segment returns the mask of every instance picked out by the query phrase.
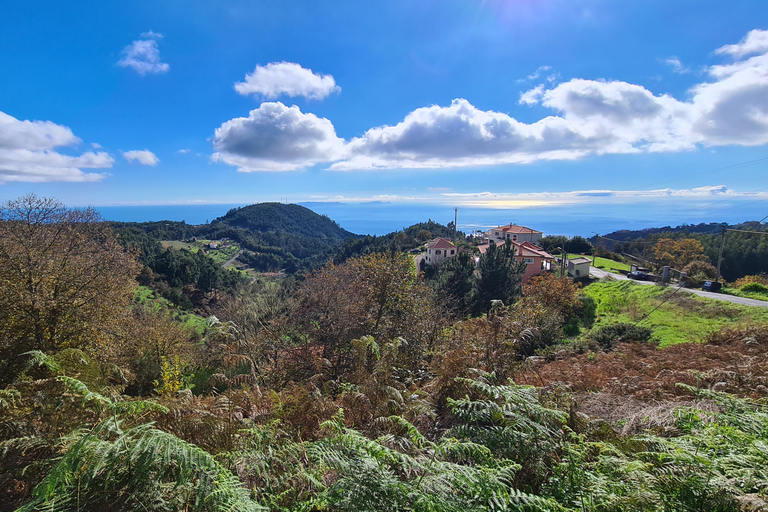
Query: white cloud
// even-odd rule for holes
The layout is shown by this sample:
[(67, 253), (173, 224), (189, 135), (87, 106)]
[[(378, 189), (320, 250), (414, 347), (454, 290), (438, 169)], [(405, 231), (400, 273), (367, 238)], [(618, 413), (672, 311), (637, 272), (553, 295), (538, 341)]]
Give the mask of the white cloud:
[[(238, 166), (242, 170), (291, 170), (323, 162), (335, 170), (398, 168), (436, 168), (525, 163), (540, 160), (575, 159), (590, 155), (653, 152), (675, 152), (722, 145), (759, 145), (768, 143), (768, 47), (766, 31), (752, 31), (741, 43), (721, 48), (718, 53), (742, 57), (731, 62), (712, 66), (706, 70), (709, 78), (691, 88), (684, 101), (665, 94), (657, 95), (643, 86), (620, 81), (574, 79), (555, 85), (540, 84), (520, 95), (520, 104), (540, 105), (551, 110), (553, 114), (532, 123), (521, 122), (505, 113), (479, 110), (466, 99), (454, 99), (450, 105), (422, 107), (410, 112), (399, 124), (371, 128), (361, 136), (348, 141), (337, 138), (332, 122), (279, 103), (265, 103), (246, 118), (232, 119), (216, 130), (214, 159)], [(265, 87), (258, 90), (263, 94), (277, 94), (278, 88)]]
[(154, 32), (153, 30), (149, 30), (148, 32), (145, 32), (140, 35), (141, 38), (160, 39), (161, 39), (165, 36), (163, 34)]
[(519, 102), (521, 104), (532, 105), (538, 103), (541, 99), (544, 93), (545, 88), (544, 84), (539, 84), (539, 85), (529, 90), (522, 93), (521, 94)]
[(246, 95), (252, 94), (261, 96), (268, 99), (275, 99), (282, 95), (293, 97), (300, 96), (310, 99), (322, 99), (335, 92), (340, 92), (341, 88), (336, 85), (334, 78), (330, 75), (320, 75), (295, 63), (285, 62), (277, 62), (261, 66), (257, 65), (253, 73), (246, 75), (244, 82), (235, 83), (235, 89), (239, 94)]
[(686, 189), (619, 190), (599, 189), (550, 192), (510, 193), (500, 193), (487, 191), (463, 193), (429, 189), (433, 193), (416, 196), (392, 194), (372, 195), (368, 196), (360, 195), (347, 196), (343, 195), (312, 195), (310, 201), (321, 202), (361, 203), (376, 201), (396, 203), (412, 203), (491, 208), (522, 208), (587, 204), (625, 204), (629, 203), (650, 204), (657, 202), (668, 202), (671, 198), (677, 202), (692, 201), (697, 204), (704, 200), (747, 200), (751, 201), (768, 199), (768, 191), (758, 192), (739, 192), (720, 184)]
[(191, 152), (192, 150), (188, 148), (184, 148), (176, 151), (177, 154), (187, 154)]
[(684, 66), (678, 57), (674, 56), (661, 60), (666, 64), (672, 67), (672, 72), (678, 74), (687, 74), (690, 70)]
[(211, 159), (236, 166), (240, 172), (263, 171), (278, 171), (293, 170), (308, 167), (316, 163), (331, 161), (341, 158), (344, 145), (343, 140), (337, 137), (332, 122), (309, 113), (304, 113), (296, 106), (288, 107), (280, 102), (266, 102), (250, 112), (247, 118), (242, 117), (233, 119), (222, 124), (215, 132), (213, 143), (215, 151)]
[(764, 53), (768, 52), (768, 31), (756, 29), (751, 31), (744, 37), (740, 43), (722, 46), (714, 52), (717, 54), (728, 54), (740, 58), (750, 54), (759, 53)]
[(68, 127), (62, 126), (49, 121), (37, 121), (19, 120), (0, 111), (0, 183), (15, 181), (20, 182), (43, 182), (66, 181), (74, 182), (97, 181), (104, 178), (105, 174), (83, 172), (82, 169), (103, 168), (110, 168), (114, 160), (105, 152), (87, 152), (75, 157), (58, 152), (56, 148), (75, 145), (81, 142)]
[(157, 157), (152, 151), (146, 150), (134, 150), (122, 152), (123, 156), (127, 162), (137, 162), (144, 165), (155, 166), (159, 163), (159, 159)]
[(645, 203), (656, 201), (662, 201), (672, 198), (679, 201), (690, 200), (720, 200), (724, 199), (757, 200), (768, 199), (768, 192), (740, 192), (730, 189), (723, 185), (715, 185), (684, 189), (624, 190), (583, 190), (556, 192), (510, 193), (479, 192), (475, 193), (448, 193), (442, 194), (443, 198), (450, 199), (451, 203), (463, 206), (515, 208), (583, 204), (595, 204), (638, 202)]
[(164, 36), (160, 34), (150, 31), (141, 35), (142, 39), (134, 41), (129, 45), (123, 49), (121, 53), (122, 57), (117, 63), (122, 67), (129, 67), (133, 69), (141, 75), (165, 73), (169, 70), (169, 64), (161, 62), (158, 46), (156, 41)]

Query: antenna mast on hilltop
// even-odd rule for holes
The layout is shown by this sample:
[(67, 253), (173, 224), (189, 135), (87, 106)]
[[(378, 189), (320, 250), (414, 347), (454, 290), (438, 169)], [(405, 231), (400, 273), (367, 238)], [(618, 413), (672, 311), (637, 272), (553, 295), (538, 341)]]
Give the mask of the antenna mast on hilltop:
[(454, 244), (456, 242), (457, 224), (458, 207), (455, 207), (455, 214), (454, 227), (453, 240)]

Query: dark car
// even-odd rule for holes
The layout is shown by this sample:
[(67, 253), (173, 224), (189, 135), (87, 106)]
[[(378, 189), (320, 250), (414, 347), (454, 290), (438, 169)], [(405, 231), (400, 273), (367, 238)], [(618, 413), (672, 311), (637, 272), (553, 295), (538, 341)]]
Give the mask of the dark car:
[(702, 290), (706, 291), (715, 292), (720, 292), (722, 285), (723, 284), (717, 281), (705, 281), (702, 287)]
[(631, 279), (647, 281), (651, 281), (653, 278), (651, 275), (646, 272), (640, 271), (632, 271), (627, 274), (627, 277)]

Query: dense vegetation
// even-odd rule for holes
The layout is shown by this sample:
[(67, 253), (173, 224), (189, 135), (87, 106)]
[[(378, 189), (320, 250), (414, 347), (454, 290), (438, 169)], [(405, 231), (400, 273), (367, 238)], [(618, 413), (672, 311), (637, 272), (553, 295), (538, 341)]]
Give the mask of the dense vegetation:
[[(1, 350), (5, 361), (0, 386), (0, 510), (185, 510), (366, 511), (583, 510), (587, 511), (756, 510), (768, 508), (768, 418), (758, 398), (768, 393), (768, 327), (760, 314), (719, 315), (713, 304), (692, 299), (665, 310), (678, 299), (659, 287), (634, 309), (625, 299), (641, 287), (597, 283), (583, 290), (570, 280), (546, 273), (521, 286), (522, 267), (512, 260), (509, 246), (492, 246), (480, 257), (478, 274), (468, 253), (453, 259), (426, 280), (410, 255), (388, 248), (330, 262), (300, 280), (252, 280), (221, 291), (209, 318), (182, 315), (133, 281), (140, 268), (135, 254), (117, 244), (114, 232), (89, 212), (71, 212), (54, 201), (28, 196), (4, 205), (0, 227), (6, 235), (0, 248)], [(706, 317), (708, 311), (720, 322), (695, 342), (656, 349), (661, 323), (645, 322), (657, 315)], [(206, 265), (203, 253), (175, 251)], [(169, 258), (163, 275), (176, 272)], [(422, 225), (411, 238), (427, 237)]]
[[(747, 222), (734, 225), (718, 223), (679, 226), (675, 228), (667, 227), (649, 229), (638, 231), (619, 231), (600, 237), (594, 237), (590, 240), (599, 247), (616, 253), (629, 254), (644, 259), (652, 256), (654, 246), (663, 239), (677, 240), (690, 239), (698, 241), (701, 245), (707, 261), (713, 266), (717, 265), (724, 230), (758, 231), (768, 233), (768, 225), (756, 222)], [(744, 276), (768, 272), (768, 236), (759, 234), (735, 231), (725, 231), (725, 242), (723, 248), (723, 258), (721, 266), (721, 274), (728, 281), (733, 281)]]

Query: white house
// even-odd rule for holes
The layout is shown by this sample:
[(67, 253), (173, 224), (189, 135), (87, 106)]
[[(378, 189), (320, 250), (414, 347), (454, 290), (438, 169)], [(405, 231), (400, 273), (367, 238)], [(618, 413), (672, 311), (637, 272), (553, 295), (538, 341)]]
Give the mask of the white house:
[(498, 244), (503, 243), (507, 238), (517, 243), (529, 242), (537, 245), (543, 236), (542, 232), (531, 229), (526, 227), (513, 224), (508, 225), (496, 227), (490, 230), (485, 233), (486, 237)]
[(438, 266), (444, 261), (455, 256), (458, 252), (456, 246), (450, 242), (450, 240), (443, 238), (437, 238), (428, 242), (426, 248), (426, 252), (424, 260), (427, 264)]
[(592, 262), (591, 258), (583, 257), (583, 256), (568, 260), (568, 276), (576, 278), (583, 278), (589, 276), (589, 269)]

